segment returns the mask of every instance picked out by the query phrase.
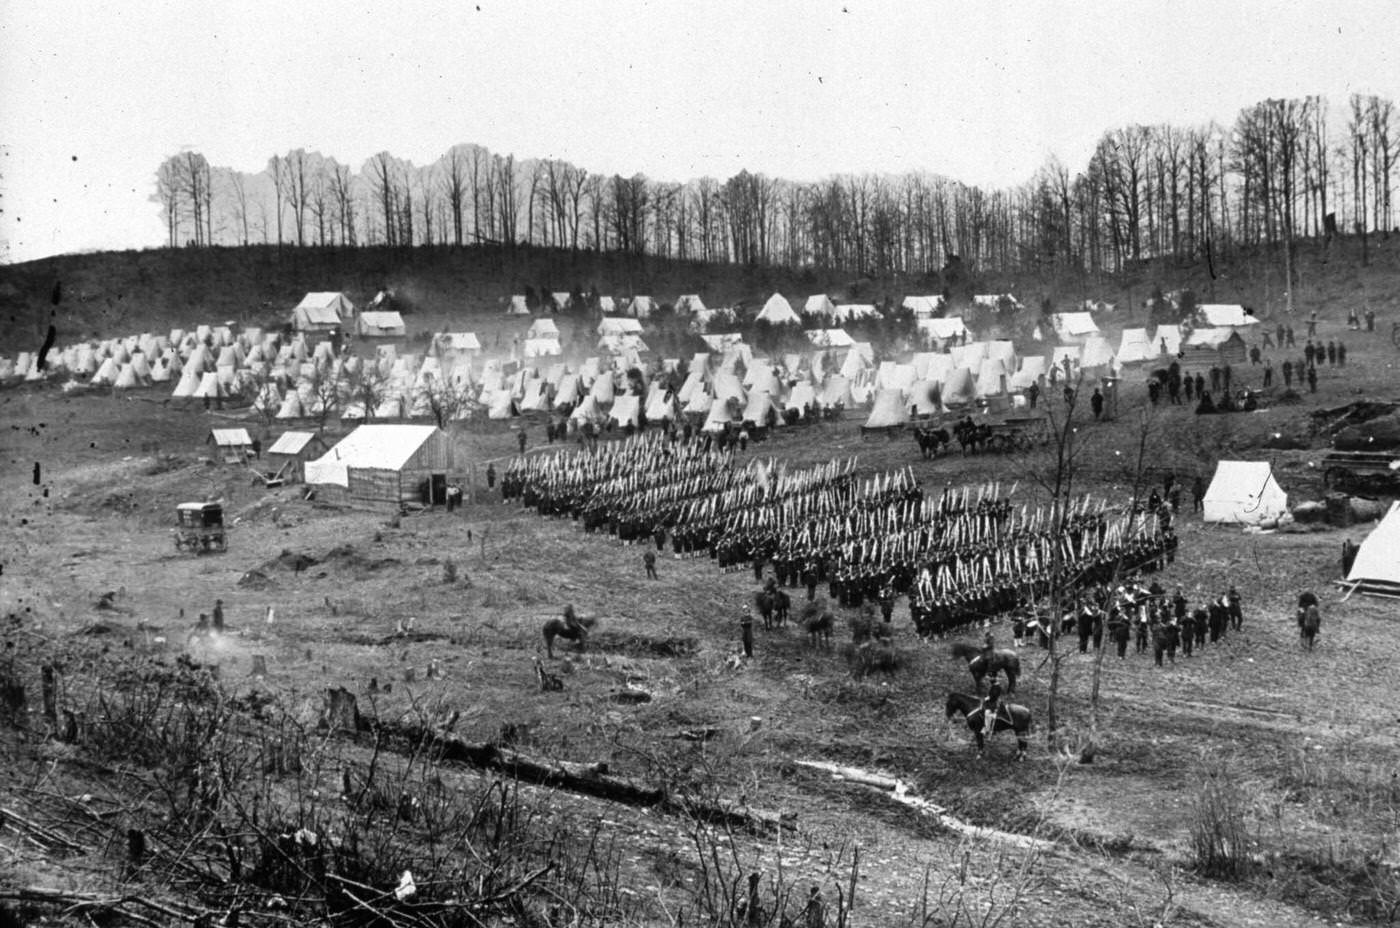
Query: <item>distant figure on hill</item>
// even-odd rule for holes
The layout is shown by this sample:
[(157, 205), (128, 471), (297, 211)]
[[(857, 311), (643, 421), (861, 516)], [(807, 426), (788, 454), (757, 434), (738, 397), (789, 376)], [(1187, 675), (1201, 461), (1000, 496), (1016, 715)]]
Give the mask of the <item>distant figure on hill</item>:
[(495, 465), (489, 462), (486, 471), (486, 478), (489, 489), (494, 487), (496, 479), (496, 472), (494, 466)]

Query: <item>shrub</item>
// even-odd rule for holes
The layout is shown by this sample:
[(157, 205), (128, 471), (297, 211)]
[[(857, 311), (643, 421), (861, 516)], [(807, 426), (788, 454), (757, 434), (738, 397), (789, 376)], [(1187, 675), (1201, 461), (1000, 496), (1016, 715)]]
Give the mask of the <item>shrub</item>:
[(1245, 875), (1248, 865), (1244, 794), (1225, 761), (1206, 761), (1201, 789), (1196, 794), (1191, 825), (1191, 838), (1196, 870), (1205, 876), (1229, 880), (1238, 879)]

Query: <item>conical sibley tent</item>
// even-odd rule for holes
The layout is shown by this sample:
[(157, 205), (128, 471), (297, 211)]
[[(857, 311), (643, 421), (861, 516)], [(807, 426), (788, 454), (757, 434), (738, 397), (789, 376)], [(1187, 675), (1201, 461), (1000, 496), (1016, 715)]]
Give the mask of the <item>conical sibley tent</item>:
[(903, 391), (896, 389), (886, 389), (877, 391), (871, 412), (864, 426), (868, 429), (878, 429), (900, 427), (909, 421), (909, 408), (905, 405)]

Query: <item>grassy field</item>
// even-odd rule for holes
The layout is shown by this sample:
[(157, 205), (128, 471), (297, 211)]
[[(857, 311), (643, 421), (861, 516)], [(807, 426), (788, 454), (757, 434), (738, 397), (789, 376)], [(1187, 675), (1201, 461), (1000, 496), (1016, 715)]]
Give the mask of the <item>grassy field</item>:
[[(1147, 654), (1105, 658), (1094, 763), (1075, 762), (1088, 732), (1093, 653), (1063, 659), (1059, 745), (1050, 748), (1042, 722), (1025, 763), (1001, 740), (979, 761), (966, 728), (944, 722), (944, 695), (972, 682), (945, 642), (919, 641), (902, 602), (895, 612), (901, 667), (891, 676), (853, 676), (841, 646), (813, 649), (794, 628), (759, 632), (755, 659), (740, 659), (738, 615), (756, 588), (750, 572), (723, 573), (708, 559), (660, 559), (660, 580), (645, 580), (641, 551), (505, 504), (481, 485), (464, 511), (397, 518), (317, 506), (292, 487), (263, 490), (242, 469), (208, 462), (204, 434), (230, 417), (166, 403), (164, 394), (66, 397), (54, 388), (1, 391), (2, 433), (4, 682), (24, 685), (25, 701), (4, 700), (0, 895), (31, 916), (56, 908), (20, 892), (42, 887), (68, 894), (68, 918), (136, 915), (171, 924), (205, 912), (271, 924), (317, 910), (388, 909), (380, 896), (410, 869), (422, 894), (482, 900), (481, 924), (746, 924), (746, 875), (757, 872), (763, 925), (805, 916), (816, 885), (829, 924), (1219, 925), (1272, 926), (1394, 922), (1400, 898), (1394, 837), (1400, 824), (1400, 716), (1389, 686), (1400, 652), (1394, 603), (1336, 592), (1341, 542), (1368, 529), (1252, 534), (1182, 518), (1180, 558), (1162, 579), (1194, 599), (1236, 584), (1244, 595), (1244, 630), (1159, 670)], [(1345, 290), (1326, 299), (1319, 336), (1348, 341), (1348, 368), (1322, 370), (1318, 395), (1257, 413), (1198, 418), (1183, 408), (1148, 408), (1141, 384), (1128, 378), (1118, 419), (1083, 427), (1082, 488), (1109, 497), (1127, 495), (1144, 433), (1152, 478), (1209, 476), (1218, 458), (1269, 460), (1292, 499), (1320, 498), (1324, 442), (1311, 413), (1362, 397), (1394, 399), (1397, 351), (1386, 338), (1400, 303), (1361, 280), (1384, 330), (1371, 338), (1344, 330)], [(665, 787), (670, 794), (789, 815), (793, 828), (745, 830), (539, 784), (512, 781), (383, 734), (394, 726), (423, 726)], [(912, 441), (863, 440), (856, 421), (785, 430), (744, 452), (805, 464), (858, 455), (863, 473), (910, 465), (927, 491), (996, 479), (1032, 504), (1043, 495), (1044, 455), (920, 458)], [(229, 553), (205, 558), (176, 554), (169, 536), (175, 502), (221, 495), (232, 523)], [(570, 603), (600, 622), (586, 653), (565, 644), (548, 666), (564, 689), (540, 690), (541, 622)], [(384, 727), (338, 736), (323, 726), (328, 689), (344, 688)], [(1230, 881), (1197, 874), (1197, 843), (1209, 827), (1228, 833), (1241, 871)], [(516, 448), (506, 426), (462, 427), (455, 434), (472, 461), (505, 460)], [(1316, 652), (1298, 647), (1290, 605), (1304, 587), (1323, 596), (1325, 626)], [(896, 779), (942, 814), (900, 802), (892, 792), (805, 765), (833, 763)], [(1030, 647), (1018, 698), (1044, 720), (1050, 666)], [(217, 639), (189, 633), (221, 597), (229, 628)], [(55, 669), (57, 718), (44, 718), (42, 667)], [(1263, 448), (1276, 432), (1306, 439), (1305, 451)], [(339, 869), (298, 842), (298, 828), (314, 832)], [(501, 323), (494, 310), (464, 318), (481, 332)], [(403, 924), (431, 923), (436, 913), (402, 910)], [(144, 855), (131, 854), (130, 829), (147, 836)], [(137, 894), (170, 912), (116, 901)]]

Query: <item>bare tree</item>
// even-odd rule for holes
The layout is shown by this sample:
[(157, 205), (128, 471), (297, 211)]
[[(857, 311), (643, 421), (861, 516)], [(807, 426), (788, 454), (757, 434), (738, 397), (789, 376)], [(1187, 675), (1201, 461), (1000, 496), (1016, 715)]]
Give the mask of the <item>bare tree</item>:
[(427, 406), (438, 428), (446, 428), (449, 423), (472, 405), (472, 393), (469, 385), (454, 383), (447, 378), (425, 375), (422, 383), (418, 388), (415, 395), (416, 400)]
[(277, 245), (279, 249), (283, 243), (283, 207), (288, 198), (291, 180), (287, 164), (281, 156), (274, 155), (269, 161), (267, 170), (272, 182), (274, 195), (274, 209)]
[(221, 196), (229, 202), (229, 208), (238, 244), (246, 246), (250, 243), (250, 209), (247, 177), (242, 173), (228, 168), (221, 168), (216, 172), (215, 179), (216, 187), (220, 190)]
[(167, 246), (173, 248), (179, 246), (180, 208), (182, 185), (180, 181), (180, 155), (172, 155), (160, 164), (156, 173), (156, 189), (151, 199), (161, 205), (162, 214), (167, 230)]

